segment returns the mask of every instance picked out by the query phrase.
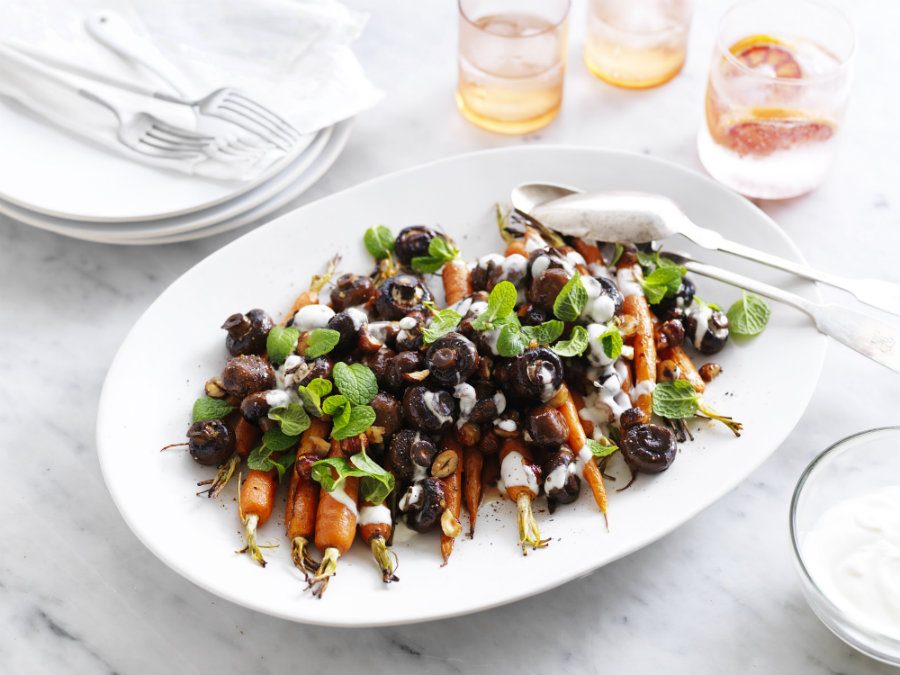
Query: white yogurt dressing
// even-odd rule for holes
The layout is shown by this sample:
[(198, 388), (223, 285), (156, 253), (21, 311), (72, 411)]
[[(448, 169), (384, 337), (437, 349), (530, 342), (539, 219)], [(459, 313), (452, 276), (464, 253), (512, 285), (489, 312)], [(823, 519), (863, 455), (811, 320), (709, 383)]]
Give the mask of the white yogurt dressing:
[(641, 380), (632, 388), (631, 397), (633, 401), (637, 401), (642, 395), (650, 395), (654, 390), (656, 385), (655, 382), (648, 380)]
[(365, 505), (360, 510), (358, 523), (360, 526), (369, 525), (392, 525), (392, 521), (390, 509), (383, 504), (378, 505)]
[(507, 404), (505, 395), (499, 391), (494, 394), (493, 399), (496, 409), (498, 415), (502, 414), (505, 410)]
[(604, 350), (602, 342), (599, 338), (607, 331), (607, 327), (599, 323), (591, 323), (586, 326), (589, 340), (589, 350), (588, 359), (591, 364), (595, 366), (604, 366), (612, 364), (614, 360), (607, 356)]
[(615, 302), (611, 297), (603, 292), (603, 287), (598, 280), (590, 276), (582, 276), (581, 280), (587, 292), (588, 299), (581, 314), (582, 318), (601, 324), (608, 322), (615, 315)]
[(438, 406), (438, 392), (426, 391), (423, 395), (423, 401), (426, 408), (438, 419), (440, 424), (442, 425), (452, 420), (452, 416), (448, 414), (443, 414)]
[(275, 389), (265, 392), (265, 400), (269, 408), (287, 407), (291, 402), (291, 396), (287, 391), (280, 389)]
[(496, 278), (497, 283), (505, 280), (517, 285), (524, 279), (527, 273), (528, 266), (528, 262), (526, 258), (519, 254), (514, 254), (505, 257), (497, 252), (480, 257), (476, 266), (485, 270), (490, 270), (492, 267), (500, 270), (500, 274)]
[(476, 392), (473, 386), (467, 383), (462, 383), (455, 386), (453, 394), (459, 401), (459, 408), (460, 414), (456, 424), (458, 428), (462, 427), (468, 420), (476, 404), (477, 400)]
[(398, 325), (400, 329), (407, 331), (411, 330), (415, 328), (417, 324), (417, 320), (413, 317), (408, 316), (399, 320)]
[(406, 512), (420, 503), (423, 498), (423, 487), (417, 482), (410, 486), (398, 502), (398, 508), (402, 511)]
[(865, 495), (843, 500), (824, 512), (809, 531), (802, 543), (803, 558), (810, 575), (825, 595), (856, 622), (891, 638), (900, 640), (900, 485), (884, 487)]
[(494, 426), (504, 431), (511, 433), (517, 431), (517, 426), (515, 421), (511, 419), (494, 419)]
[(357, 506), (355, 501), (347, 494), (342, 483), (339, 487), (332, 491), (328, 492), (328, 495), (335, 500), (339, 502), (352, 512), (355, 517), (358, 516)]
[(555, 371), (547, 362), (542, 362), (539, 370), (537, 374), (537, 380), (542, 385), (541, 396), (542, 403), (550, 400), (557, 392), (558, 388), (554, 386), (553, 382)]
[(575, 473), (577, 469), (576, 463), (572, 462), (567, 465), (560, 465), (554, 468), (546, 477), (544, 483), (544, 487), (545, 493), (564, 488), (569, 476)]
[(500, 479), (498, 482), (498, 487), (505, 495), (509, 487), (527, 487), (532, 494), (536, 496), (539, 490), (537, 478), (532, 467), (526, 463), (524, 456), (520, 453), (516, 451), (512, 451), (503, 459), (500, 469)]
[(330, 320), (335, 314), (334, 310), (323, 304), (312, 304), (302, 307), (295, 315), (292, 322), (293, 326), (302, 332), (307, 332), (317, 328), (325, 328)]
[(368, 315), (362, 310), (356, 307), (350, 307), (343, 311), (351, 318), (355, 330), (358, 330), (368, 323)]
[(623, 268), (618, 270), (616, 276), (617, 286), (624, 297), (635, 296), (642, 296), (643, 294), (636, 271), (636, 266)]
[(580, 476), (584, 478), (584, 467), (590, 462), (594, 461), (593, 455), (587, 445), (584, 445), (579, 451), (577, 455), (576, 462), (577, 470)]
[(620, 358), (616, 363), (605, 366), (598, 374), (593, 385), (598, 389), (585, 398), (585, 407), (579, 413), (582, 418), (592, 422), (595, 426), (618, 420), (622, 413), (633, 406), (631, 400), (626, 392), (621, 388), (627, 373), (627, 366)]

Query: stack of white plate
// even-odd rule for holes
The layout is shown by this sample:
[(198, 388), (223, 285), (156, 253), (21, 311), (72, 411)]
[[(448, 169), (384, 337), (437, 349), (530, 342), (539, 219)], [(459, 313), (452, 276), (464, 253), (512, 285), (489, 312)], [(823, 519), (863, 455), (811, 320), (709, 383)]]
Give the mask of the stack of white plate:
[(349, 138), (351, 119), (311, 134), (292, 153), (254, 180), (241, 183), (218, 181), (145, 166), (125, 159), (48, 124), (13, 102), (3, 99), (0, 112), (0, 213), (29, 225), (79, 239), (104, 243), (139, 245), (171, 243), (210, 236), (248, 224), (265, 221), (306, 190), (331, 167)]

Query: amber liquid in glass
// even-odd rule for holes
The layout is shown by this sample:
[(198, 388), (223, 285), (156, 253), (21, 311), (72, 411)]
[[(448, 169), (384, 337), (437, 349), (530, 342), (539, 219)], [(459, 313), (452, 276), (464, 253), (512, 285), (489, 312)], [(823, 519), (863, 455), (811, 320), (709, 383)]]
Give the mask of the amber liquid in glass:
[(681, 16), (671, 7), (672, 15), (667, 15), (665, 3), (656, 8), (653, 3), (644, 8), (630, 8), (615, 12), (617, 2), (594, 2), (589, 9), (584, 52), (585, 63), (594, 75), (616, 86), (635, 89), (654, 87), (669, 81), (679, 73), (685, 61), (690, 16)]
[(462, 19), (460, 26), (459, 78), (456, 96), (460, 111), (469, 120), (480, 127), (500, 133), (519, 134), (531, 132), (548, 124), (558, 113), (562, 99), (564, 67), (565, 26), (555, 26), (546, 20), (535, 16), (503, 14), (482, 17), (472, 22)]

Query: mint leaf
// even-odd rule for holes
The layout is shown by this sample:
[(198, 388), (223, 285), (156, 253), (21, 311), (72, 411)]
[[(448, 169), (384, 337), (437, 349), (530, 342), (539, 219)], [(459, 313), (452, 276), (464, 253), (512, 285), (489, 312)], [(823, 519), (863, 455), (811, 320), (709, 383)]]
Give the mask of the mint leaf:
[(449, 309), (445, 309), (434, 313), (428, 324), (422, 331), (423, 341), (427, 344), (431, 343), (455, 329), (459, 324), (462, 318), (460, 314), (453, 310)]
[(359, 485), (363, 499), (372, 504), (382, 504), (395, 487), (395, 477), (375, 462), (364, 451), (350, 457), (350, 463), (357, 469), (366, 473)]
[(310, 419), (302, 405), (296, 403), (292, 403), (285, 407), (279, 407), (271, 409), (268, 414), (268, 418), (279, 422), (282, 432), (289, 436), (297, 436), (303, 433), (310, 425)]
[(291, 327), (274, 326), (268, 333), (266, 343), (266, 350), (270, 360), (274, 364), (278, 364), (286, 360), (287, 356), (293, 353), (296, 348), (298, 341), (300, 332), (297, 328)]
[(320, 483), (323, 489), (327, 492), (332, 492), (341, 487), (346, 478), (351, 477), (360, 477), (365, 474), (359, 470), (354, 468), (348, 459), (341, 457), (334, 457), (318, 460), (312, 465), (311, 472), (311, 478)]
[(564, 322), (557, 320), (550, 320), (535, 326), (522, 326), (522, 332), (528, 342), (535, 341), (541, 344), (546, 345), (551, 343), (562, 335), (564, 328)]
[(581, 280), (580, 274), (576, 272), (573, 277), (569, 280), (561, 290), (554, 302), (553, 308), (554, 314), (559, 320), (572, 322), (578, 319), (586, 304), (588, 297), (587, 292)]
[(604, 352), (609, 359), (616, 359), (621, 355), (623, 344), (623, 339), (621, 333), (618, 328), (614, 326), (610, 326), (605, 332), (598, 337), (600, 341)]
[(491, 327), (494, 321), (499, 318), (504, 318), (514, 311), (518, 295), (515, 287), (510, 281), (500, 281), (492, 290), (488, 299), (488, 307), (473, 323), (474, 330), (484, 330)]
[(620, 243), (616, 242), (614, 246), (614, 253), (613, 258), (610, 264), (611, 266), (615, 266), (621, 258), (624, 252), (624, 246)]
[(364, 243), (367, 250), (376, 260), (384, 259), (389, 257), (394, 248), (394, 238), (390, 230), (385, 225), (381, 225), (374, 228), (367, 229), (364, 235)]
[(318, 377), (312, 380), (307, 386), (300, 385), (298, 388), (299, 395), (304, 407), (309, 414), (318, 417), (322, 417), (324, 411), (322, 409), (322, 398), (328, 395), (332, 390), (332, 384), (329, 380)]
[(196, 400), (193, 405), (192, 412), (192, 422), (205, 421), (216, 419), (223, 419), (236, 408), (222, 399), (217, 399), (209, 397), (203, 397)]
[(349, 365), (340, 361), (333, 367), (332, 378), (337, 388), (344, 397), (351, 403), (355, 405), (362, 405), (367, 404), (378, 394), (378, 385), (375, 375), (371, 369), (360, 363)]
[(587, 439), (586, 445), (594, 457), (598, 459), (606, 457), (612, 454), (619, 449), (617, 445), (613, 444), (610, 440), (604, 437), (601, 441), (599, 441), (592, 439)]
[(304, 354), (306, 357), (315, 358), (328, 353), (333, 350), (340, 340), (340, 333), (336, 330), (325, 328), (316, 328), (311, 331), (307, 339), (307, 345)]
[(727, 313), (730, 331), (735, 335), (748, 337), (760, 334), (766, 327), (771, 314), (771, 310), (765, 301), (757, 295), (743, 291), (741, 299), (735, 302), (729, 309)]
[(298, 437), (294, 435), (290, 435), (286, 434), (276, 427), (264, 433), (260, 443), (275, 452), (279, 452), (284, 451), (290, 448), (298, 442)]
[(344, 395), (337, 394), (329, 397), (323, 401), (322, 406), (324, 412), (332, 417), (333, 427), (335, 430), (345, 425), (349, 419), (350, 415), (351, 405)]
[(516, 320), (508, 320), (503, 323), (497, 341), (497, 350), (500, 355), (506, 357), (514, 357), (522, 354), (527, 346), (526, 340), (518, 320), (513, 314), (509, 317)]
[(652, 392), (652, 404), (653, 412), (658, 416), (670, 419), (683, 419), (695, 415), (699, 409), (700, 400), (692, 385), (685, 380), (679, 380), (659, 382)]
[(550, 348), (560, 356), (569, 357), (579, 356), (589, 347), (589, 336), (587, 331), (583, 326), (577, 325), (573, 327), (569, 339), (558, 342)]
[(365, 432), (374, 423), (376, 416), (374, 409), (367, 405), (358, 405), (350, 408), (348, 419), (339, 428), (336, 424), (331, 435), (331, 437), (339, 440), (349, 438)]
[(424, 274), (437, 272), (445, 263), (458, 257), (459, 252), (445, 237), (439, 236), (435, 236), (429, 243), (428, 256), (417, 256), (411, 259), (411, 267), (416, 271)]
[(643, 279), (641, 285), (650, 304), (658, 304), (665, 296), (674, 296), (680, 288), (682, 282), (682, 278), (686, 272), (685, 268), (677, 265), (659, 266)]

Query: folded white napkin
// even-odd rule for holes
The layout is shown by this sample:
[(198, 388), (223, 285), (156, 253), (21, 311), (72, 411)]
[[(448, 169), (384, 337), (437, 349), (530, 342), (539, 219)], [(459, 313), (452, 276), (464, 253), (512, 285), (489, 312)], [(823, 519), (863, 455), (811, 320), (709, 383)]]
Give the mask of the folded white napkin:
[[(117, 11), (136, 31), (145, 35), (185, 74), (192, 95), (201, 96), (221, 86), (236, 86), (284, 117), (306, 135), (355, 115), (377, 103), (382, 95), (368, 80), (349, 46), (361, 33), (367, 18), (334, 0), (71, 0), (5, 0), (0, 39), (24, 44), (114, 76), (167, 90), (155, 76), (134, 68), (96, 42), (87, 33), (83, 25), (88, 14), (103, 9)], [(75, 103), (70, 127), (78, 134), (86, 128), (114, 129), (114, 121), (97, 118), (97, 110)], [(14, 86), (29, 85), (30, 90), (17, 97), (22, 103), (49, 98), (45, 91), (35, 92), (30, 81), (4, 75), (0, 68), (0, 91), (16, 98)], [(126, 96), (129, 109), (139, 105), (177, 124), (191, 125), (183, 111), (168, 111), (149, 101)], [(216, 177), (245, 180), (252, 178), (274, 161), (272, 157), (256, 166), (242, 169), (241, 175), (220, 175)], [(119, 94), (97, 85), (104, 94)]]

